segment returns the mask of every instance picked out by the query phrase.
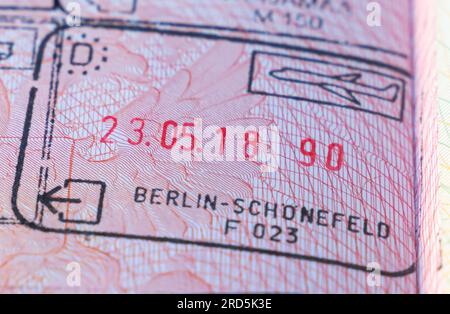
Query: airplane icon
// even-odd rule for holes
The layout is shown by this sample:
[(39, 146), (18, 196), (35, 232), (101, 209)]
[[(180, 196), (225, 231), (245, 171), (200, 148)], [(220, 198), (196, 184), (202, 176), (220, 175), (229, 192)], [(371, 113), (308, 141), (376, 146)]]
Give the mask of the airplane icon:
[(302, 84), (317, 86), (328, 92), (338, 96), (359, 106), (361, 106), (361, 102), (356, 95), (362, 95), (394, 103), (397, 101), (399, 95), (400, 87), (399, 85), (394, 83), (383, 87), (378, 87), (365, 84), (359, 82), (362, 77), (362, 73), (356, 72), (347, 73), (336, 75), (330, 75), (299, 69), (287, 67), (284, 67), (280, 69), (270, 71), (269, 75), (278, 80), (287, 81)]

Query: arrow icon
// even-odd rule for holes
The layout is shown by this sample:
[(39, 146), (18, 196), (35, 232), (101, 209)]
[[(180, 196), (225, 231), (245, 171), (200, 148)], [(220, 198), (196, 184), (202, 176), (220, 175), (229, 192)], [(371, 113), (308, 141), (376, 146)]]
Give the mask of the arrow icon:
[[(97, 181), (86, 180), (76, 179), (66, 179), (63, 186), (58, 186), (50, 190), (38, 195), (38, 201), (48, 208), (52, 214), (58, 215), (59, 221), (64, 222), (74, 223), (81, 224), (98, 224), (100, 221), (103, 207), (103, 203), (106, 186), (105, 182)], [(70, 184), (74, 184), (95, 186), (100, 187), (97, 208), (97, 214), (94, 220), (83, 220), (70, 219), (67, 217), (65, 217), (65, 213), (59, 211), (55, 208), (54, 203), (77, 204), (81, 204), (83, 200), (76, 198), (72, 198), (60, 197), (56, 195), (60, 190), (68, 188)]]
[(58, 212), (54, 206), (51, 204), (54, 202), (61, 203), (78, 204), (82, 203), (80, 199), (74, 199), (68, 198), (54, 197), (53, 195), (62, 189), (62, 186), (57, 186), (51, 190), (42, 194), (38, 195), (38, 200), (48, 208), (53, 214), (57, 214)]

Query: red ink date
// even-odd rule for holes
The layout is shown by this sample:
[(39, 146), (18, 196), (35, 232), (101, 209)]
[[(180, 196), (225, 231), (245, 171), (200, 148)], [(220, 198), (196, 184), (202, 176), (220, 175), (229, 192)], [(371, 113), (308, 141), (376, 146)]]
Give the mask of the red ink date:
[[(298, 152), (299, 166), (306, 167), (318, 166), (320, 162), (328, 171), (339, 171), (342, 167), (344, 163), (344, 145), (337, 143), (322, 144), (312, 138), (307, 138), (300, 140)], [(198, 125), (193, 121), (185, 122), (179, 122), (172, 120), (168, 120), (162, 123), (159, 129), (161, 134), (155, 137), (159, 145), (164, 149), (168, 150), (179, 149), (183, 151), (201, 151), (203, 138), (195, 137), (199, 134), (195, 129)], [(107, 124), (106, 131), (100, 139), (100, 143), (105, 143), (109, 144), (113, 143), (112, 136), (120, 126), (126, 127), (127, 131), (127, 143), (133, 146), (141, 145), (143, 143), (148, 146), (152, 143), (148, 140), (144, 141), (151, 134), (146, 134), (146, 120), (142, 118), (136, 117), (127, 122), (118, 121), (118, 118), (113, 116), (107, 116), (102, 119), (103, 123)], [(219, 138), (218, 153), (224, 156), (228, 141), (237, 134), (241, 136), (242, 142), (244, 160), (253, 160), (258, 151), (258, 146), (263, 144), (260, 134), (256, 128), (251, 130), (243, 128), (238, 132), (231, 130), (235, 126), (228, 126), (226, 127), (217, 127), (214, 133), (215, 136)], [(319, 151), (324, 153), (319, 155)]]

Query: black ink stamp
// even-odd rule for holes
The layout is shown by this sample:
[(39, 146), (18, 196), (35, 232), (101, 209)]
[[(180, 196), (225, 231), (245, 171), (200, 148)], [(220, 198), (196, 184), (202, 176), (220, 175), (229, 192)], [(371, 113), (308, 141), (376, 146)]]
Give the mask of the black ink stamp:
[[(36, 96), (38, 91), (36, 87), (32, 87), (30, 91), (16, 171), (11, 201), (14, 214), (21, 223), (33, 229), (43, 232), (65, 234), (76, 234), (88, 236), (100, 236), (131, 239), (136, 239), (167, 243), (192, 245), (276, 256), (338, 266), (368, 273), (367, 266), (328, 258), (274, 250), (265, 248), (171, 237), (117, 232), (94, 229), (100, 224), (100, 219), (96, 220), (93, 227), (86, 229), (73, 227), (80, 221), (70, 222), (63, 216), (57, 217), (69, 225), (58, 227), (50, 227), (35, 220), (28, 219), (19, 207), (19, 190), (27, 188), (21, 185), (22, 179), (25, 175), (24, 168)], [(410, 74), (403, 69), (374, 60), (369, 60), (349, 55), (338, 54), (327, 51), (311, 49), (299, 46), (288, 45), (271, 41), (252, 39), (247, 36), (241, 36), (219, 35), (215, 33), (198, 32), (175, 29), (160, 29), (147, 25), (127, 25), (105, 24), (96, 22), (82, 26), (87, 29), (105, 29), (142, 32), (185, 37), (224, 42), (246, 44), (260, 48), (275, 49), (292, 54), (306, 54), (313, 58), (321, 57), (336, 60), (351, 60), (348, 62), (362, 63), (370, 67), (375, 66), (381, 69), (409, 78)], [(362, 104), (357, 97), (372, 97), (377, 100), (396, 101), (401, 97), (399, 93), (402, 87), (392, 87), (388, 85), (387, 93), (383, 94), (385, 88), (366, 84), (362, 79), (362, 73), (351, 73), (338, 76), (326, 74), (320, 71), (310, 71), (297, 67), (288, 68), (272, 68), (268, 73), (272, 79), (295, 84), (304, 84), (324, 88), (316, 82), (311, 85), (311, 80), (299, 79), (297, 75), (310, 75), (317, 79), (324, 78), (335, 83), (325, 85), (325, 90), (331, 90), (332, 95), (350, 102), (355, 106)], [(53, 125), (55, 122), (54, 115), (60, 67), (53, 67), (53, 72), (49, 97), (49, 102), (42, 155), (42, 161), (51, 159)], [(52, 37), (64, 38), (64, 32), (68, 27), (62, 26), (46, 36), (39, 49), (36, 67), (34, 73), (34, 81), (39, 80), (45, 50)], [(416, 266), (413, 262), (409, 267), (401, 270), (381, 270), (381, 275), (389, 277), (401, 277), (413, 274), (416, 270)], [(253, 88), (256, 53), (253, 53), (249, 78), (249, 92), (255, 92)], [(48, 207), (48, 202), (53, 196), (38, 191), (36, 203)], [(60, 62), (62, 50), (61, 45), (55, 44), (54, 63)], [(100, 182), (102, 204), (101, 208), (103, 211), (103, 199), (105, 195), (105, 187)], [(77, 204), (79, 199), (72, 199), (68, 198), (60, 201)], [(283, 59), (286, 55), (280, 53)], [(395, 77), (390, 78), (397, 82)], [(42, 180), (47, 181), (45, 176)]]

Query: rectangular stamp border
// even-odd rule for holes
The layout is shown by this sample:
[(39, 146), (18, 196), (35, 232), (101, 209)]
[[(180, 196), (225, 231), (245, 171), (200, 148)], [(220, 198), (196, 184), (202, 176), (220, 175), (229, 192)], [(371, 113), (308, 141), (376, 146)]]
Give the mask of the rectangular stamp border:
[[(35, 70), (37, 54), (38, 47), (37, 46), (39, 31), (38, 26), (32, 26), (35, 25), (52, 25), (56, 27), (58, 26), (55, 22), (45, 21), (36, 22), (34, 19), (31, 24), (26, 24), (26, 26), (16, 26), (12, 24), (8, 24), (0, 25), (0, 29), (4, 28), (7, 29), (27, 29), (35, 33), (33, 44), (32, 55), (31, 63), (29, 67), (12, 67), (0, 66), (0, 71), (3, 70), (29, 71), (33, 71)], [(0, 225), (18, 225), (22, 224), (15, 216), (12, 211), (9, 215), (10, 216), (4, 215), (0, 215)], [(13, 15), (13, 17), (19, 17), (23, 18), (25, 16), (19, 15)], [(29, 79), (33, 79), (32, 73)], [(0, 5), (0, 10), (4, 9)]]
[[(34, 85), (30, 89), (22, 137), (11, 198), (12, 209), (19, 222), (32, 229), (47, 233), (88, 235), (141, 240), (146, 240), (163, 243), (184, 244), (213, 248), (219, 248), (251, 253), (256, 253), (314, 262), (342, 267), (367, 273), (372, 271), (365, 265), (350, 263), (332, 259), (315, 256), (284, 252), (261, 248), (195, 240), (190, 240), (170, 237), (150, 236), (100, 231), (86, 231), (70, 228), (59, 229), (46, 227), (33, 221), (29, 221), (21, 212), (18, 206), (18, 196), (22, 177), (27, 145), (31, 127), (34, 105), (38, 89)], [(244, 43), (320, 54), (358, 61), (364, 60), (370, 64), (388, 68), (410, 78), (410, 74), (406, 70), (376, 61), (364, 59), (355, 56), (341, 55), (326, 51), (306, 48), (238, 37), (224, 36), (219, 36), (215, 34), (196, 33), (176, 30), (163, 30), (152, 27), (143, 27), (135, 25), (110, 25), (100, 23), (89, 25), (84, 25), (82, 27), (114, 29), (156, 33), (166, 35), (183, 36), (215, 40), (220, 40), (237, 43)], [(40, 46), (33, 78), (36, 83), (39, 79), (45, 47), (52, 37), (61, 35), (68, 26), (60, 26), (46, 36)], [(409, 267), (399, 270), (379, 270), (382, 276), (395, 278), (407, 276), (416, 272), (416, 265), (414, 261)], [(57, 59), (63, 45), (57, 44), (53, 59)], [(46, 158), (50, 158), (50, 154), (43, 154)], [(51, 85), (56, 83), (52, 80)], [(49, 119), (50, 123), (54, 119)], [(52, 101), (52, 95), (49, 96)]]

